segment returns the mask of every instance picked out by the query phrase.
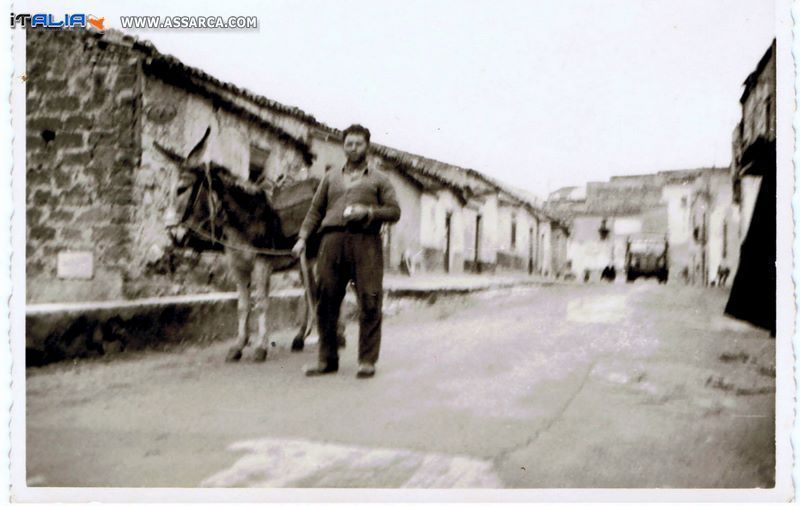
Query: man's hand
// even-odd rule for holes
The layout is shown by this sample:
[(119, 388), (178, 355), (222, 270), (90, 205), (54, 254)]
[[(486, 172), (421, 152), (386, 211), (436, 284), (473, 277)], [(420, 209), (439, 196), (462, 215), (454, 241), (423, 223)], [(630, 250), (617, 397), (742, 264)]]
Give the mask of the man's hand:
[(292, 249), (292, 254), (296, 257), (298, 257), (303, 254), (306, 248), (306, 243), (305, 239), (300, 238), (295, 244), (293, 248)]
[(344, 217), (347, 222), (357, 222), (363, 220), (368, 214), (368, 209), (366, 206), (359, 204), (354, 204), (345, 209)]

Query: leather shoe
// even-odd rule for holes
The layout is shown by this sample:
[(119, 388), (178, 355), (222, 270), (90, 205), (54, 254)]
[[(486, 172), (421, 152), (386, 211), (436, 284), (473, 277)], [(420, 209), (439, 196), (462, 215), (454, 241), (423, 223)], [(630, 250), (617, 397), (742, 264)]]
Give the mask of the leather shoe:
[(304, 367), (304, 372), (307, 377), (311, 377), (335, 373), (338, 371), (338, 362), (332, 362), (328, 363), (324, 362), (319, 362), (318, 364), (308, 365)]
[(366, 363), (360, 363), (356, 377), (362, 379), (373, 377), (375, 374), (375, 365)]

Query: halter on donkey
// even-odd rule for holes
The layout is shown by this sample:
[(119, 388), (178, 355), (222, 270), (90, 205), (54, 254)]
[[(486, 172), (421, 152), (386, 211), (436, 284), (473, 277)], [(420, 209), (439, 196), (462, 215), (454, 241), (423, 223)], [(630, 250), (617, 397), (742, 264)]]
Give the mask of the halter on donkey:
[(154, 142), (155, 147), (178, 166), (180, 179), (175, 198), (180, 218), (167, 226), (175, 246), (200, 251), (214, 250), (223, 251), (236, 282), (238, 294), (237, 312), (238, 328), (236, 343), (229, 349), (226, 360), (237, 361), (242, 357), (242, 351), (248, 343), (248, 327), (250, 312), (250, 288), (254, 287), (255, 305), (258, 321), (258, 337), (254, 357), (255, 362), (266, 360), (268, 346), (267, 323), (270, 277), (272, 273), (290, 269), (299, 264), (306, 302), (305, 314), (299, 331), (292, 343), (292, 351), (302, 351), (305, 338), (310, 334), (316, 302), (313, 273), (304, 254), (299, 261), (291, 255), (291, 246), (296, 239), (300, 224), (297, 216), (304, 216), (319, 180), (306, 180), (276, 191), (271, 198), (262, 188), (235, 177), (231, 171), (220, 165), (203, 159), (211, 129), (208, 127), (202, 138), (185, 158)]

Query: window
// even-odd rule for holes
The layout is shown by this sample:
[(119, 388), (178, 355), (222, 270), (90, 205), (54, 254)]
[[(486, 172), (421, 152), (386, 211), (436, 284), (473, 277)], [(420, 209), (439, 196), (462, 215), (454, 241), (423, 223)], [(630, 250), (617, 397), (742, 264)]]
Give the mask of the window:
[(603, 240), (603, 241), (607, 239), (610, 232), (610, 230), (608, 227), (607, 222), (607, 218), (603, 218), (601, 222), (601, 224), (598, 230), (599, 235), (601, 240)]
[(250, 155), (248, 179), (252, 182), (256, 182), (266, 177), (266, 167), (268, 158), (270, 154), (269, 150), (267, 150), (255, 145), (250, 145)]

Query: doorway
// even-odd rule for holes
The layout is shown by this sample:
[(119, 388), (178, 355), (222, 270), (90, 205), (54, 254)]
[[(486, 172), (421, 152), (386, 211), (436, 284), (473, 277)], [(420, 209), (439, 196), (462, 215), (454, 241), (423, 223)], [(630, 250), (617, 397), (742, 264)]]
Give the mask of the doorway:
[(451, 229), (452, 213), (447, 213), (445, 219), (445, 240), (444, 263), (444, 271), (449, 274), (450, 271), (451, 245)]
[(476, 273), (481, 273), (480, 254), (480, 247), (481, 225), (482, 216), (477, 214), (475, 224), (475, 232), (474, 255), (474, 266), (473, 268)]
[(529, 228), (529, 242), (528, 247), (529, 245), (528, 258), (528, 275), (532, 275), (534, 268), (534, 237), (533, 228)]
[(391, 260), (392, 240), (392, 231), (393, 225), (389, 224), (385, 224), (381, 230), (381, 234), (383, 250), (383, 257), (384, 269), (389, 270), (392, 268)]

